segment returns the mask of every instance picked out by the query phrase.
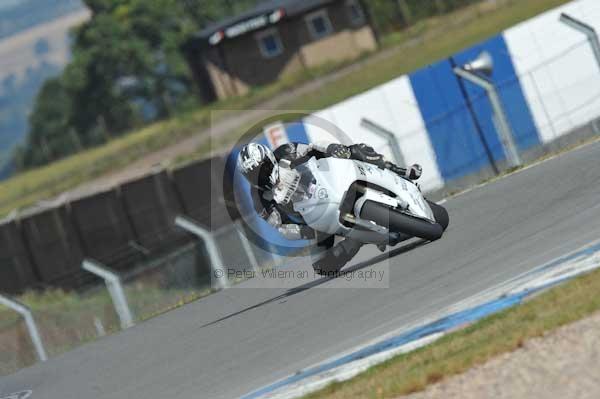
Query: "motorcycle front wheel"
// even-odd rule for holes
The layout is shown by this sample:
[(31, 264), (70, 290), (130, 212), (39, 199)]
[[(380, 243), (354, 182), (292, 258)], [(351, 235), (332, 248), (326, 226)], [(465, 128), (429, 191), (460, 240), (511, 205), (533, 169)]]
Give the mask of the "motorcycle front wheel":
[(438, 204), (429, 200), (426, 200), (431, 208), (435, 218), (436, 222), (441, 225), (444, 231), (446, 230), (449, 224), (449, 216), (447, 211), (445, 208)]
[(365, 220), (369, 220), (374, 222), (380, 226), (387, 227), (391, 232), (408, 234), (412, 236), (432, 241), (438, 240), (442, 235), (444, 231), (444, 227), (438, 223), (434, 223), (405, 214), (395, 210), (385, 205), (372, 201), (366, 201), (362, 208), (360, 217)]

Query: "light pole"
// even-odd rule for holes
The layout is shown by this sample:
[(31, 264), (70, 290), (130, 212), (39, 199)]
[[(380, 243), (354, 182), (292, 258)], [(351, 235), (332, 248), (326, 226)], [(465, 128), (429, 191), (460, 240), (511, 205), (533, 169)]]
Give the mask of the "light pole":
[(489, 77), (493, 70), (493, 61), (491, 55), (487, 52), (483, 52), (474, 60), (462, 66), (456, 66), (453, 70), (456, 75), (477, 85), (485, 90), (489, 99), (494, 113), (493, 117), (496, 128), (497, 127), (503, 147), (504, 152), (507, 158), (510, 167), (520, 167), (522, 163), (515, 143), (513, 134), (497, 90)]

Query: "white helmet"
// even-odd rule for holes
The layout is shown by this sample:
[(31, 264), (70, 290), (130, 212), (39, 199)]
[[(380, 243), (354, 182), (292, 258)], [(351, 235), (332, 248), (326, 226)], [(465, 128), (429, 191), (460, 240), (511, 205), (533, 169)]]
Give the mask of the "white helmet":
[(239, 170), (251, 184), (263, 190), (270, 190), (276, 185), (279, 179), (279, 166), (273, 152), (267, 147), (261, 144), (253, 143), (249, 143), (243, 147), (239, 154), (237, 164)]

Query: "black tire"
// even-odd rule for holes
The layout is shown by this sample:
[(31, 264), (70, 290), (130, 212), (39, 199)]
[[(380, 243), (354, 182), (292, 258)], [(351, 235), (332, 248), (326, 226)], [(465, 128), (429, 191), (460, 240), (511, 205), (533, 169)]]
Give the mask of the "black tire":
[(433, 223), (398, 212), (384, 205), (371, 201), (366, 201), (363, 207), (360, 215), (362, 219), (369, 220), (374, 222), (381, 226), (388, 227), (390, 231), (395, 232), (408, 234), (412, 236), (432, 241), (438, 240), (442, 236), (444, 229), (439, 223)]
[(443, 207), (431, 201), (427, 200), (427, 201), (431, 208), (433, 212), (436, 222), (441, 225), (444, 231), (446, 230), (449, 224), (449, 215), (446, 209)]

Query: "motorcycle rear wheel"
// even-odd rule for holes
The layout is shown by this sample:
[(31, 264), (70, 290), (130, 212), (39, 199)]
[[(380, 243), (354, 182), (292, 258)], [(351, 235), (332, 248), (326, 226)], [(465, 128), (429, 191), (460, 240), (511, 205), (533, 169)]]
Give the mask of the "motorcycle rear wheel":
[(374, 222), (380, 226), (387, 227), (391, 232), (402, 233), (431, 241), (439, 240), (444, 232), (444, 227), (438, 223), (433, 223), (425, 220), (410, 216), (395, 210), (385, 205), (372, 201), (366, 201), (362, 208), (360, 217), (365, 220), (369, 220)]

